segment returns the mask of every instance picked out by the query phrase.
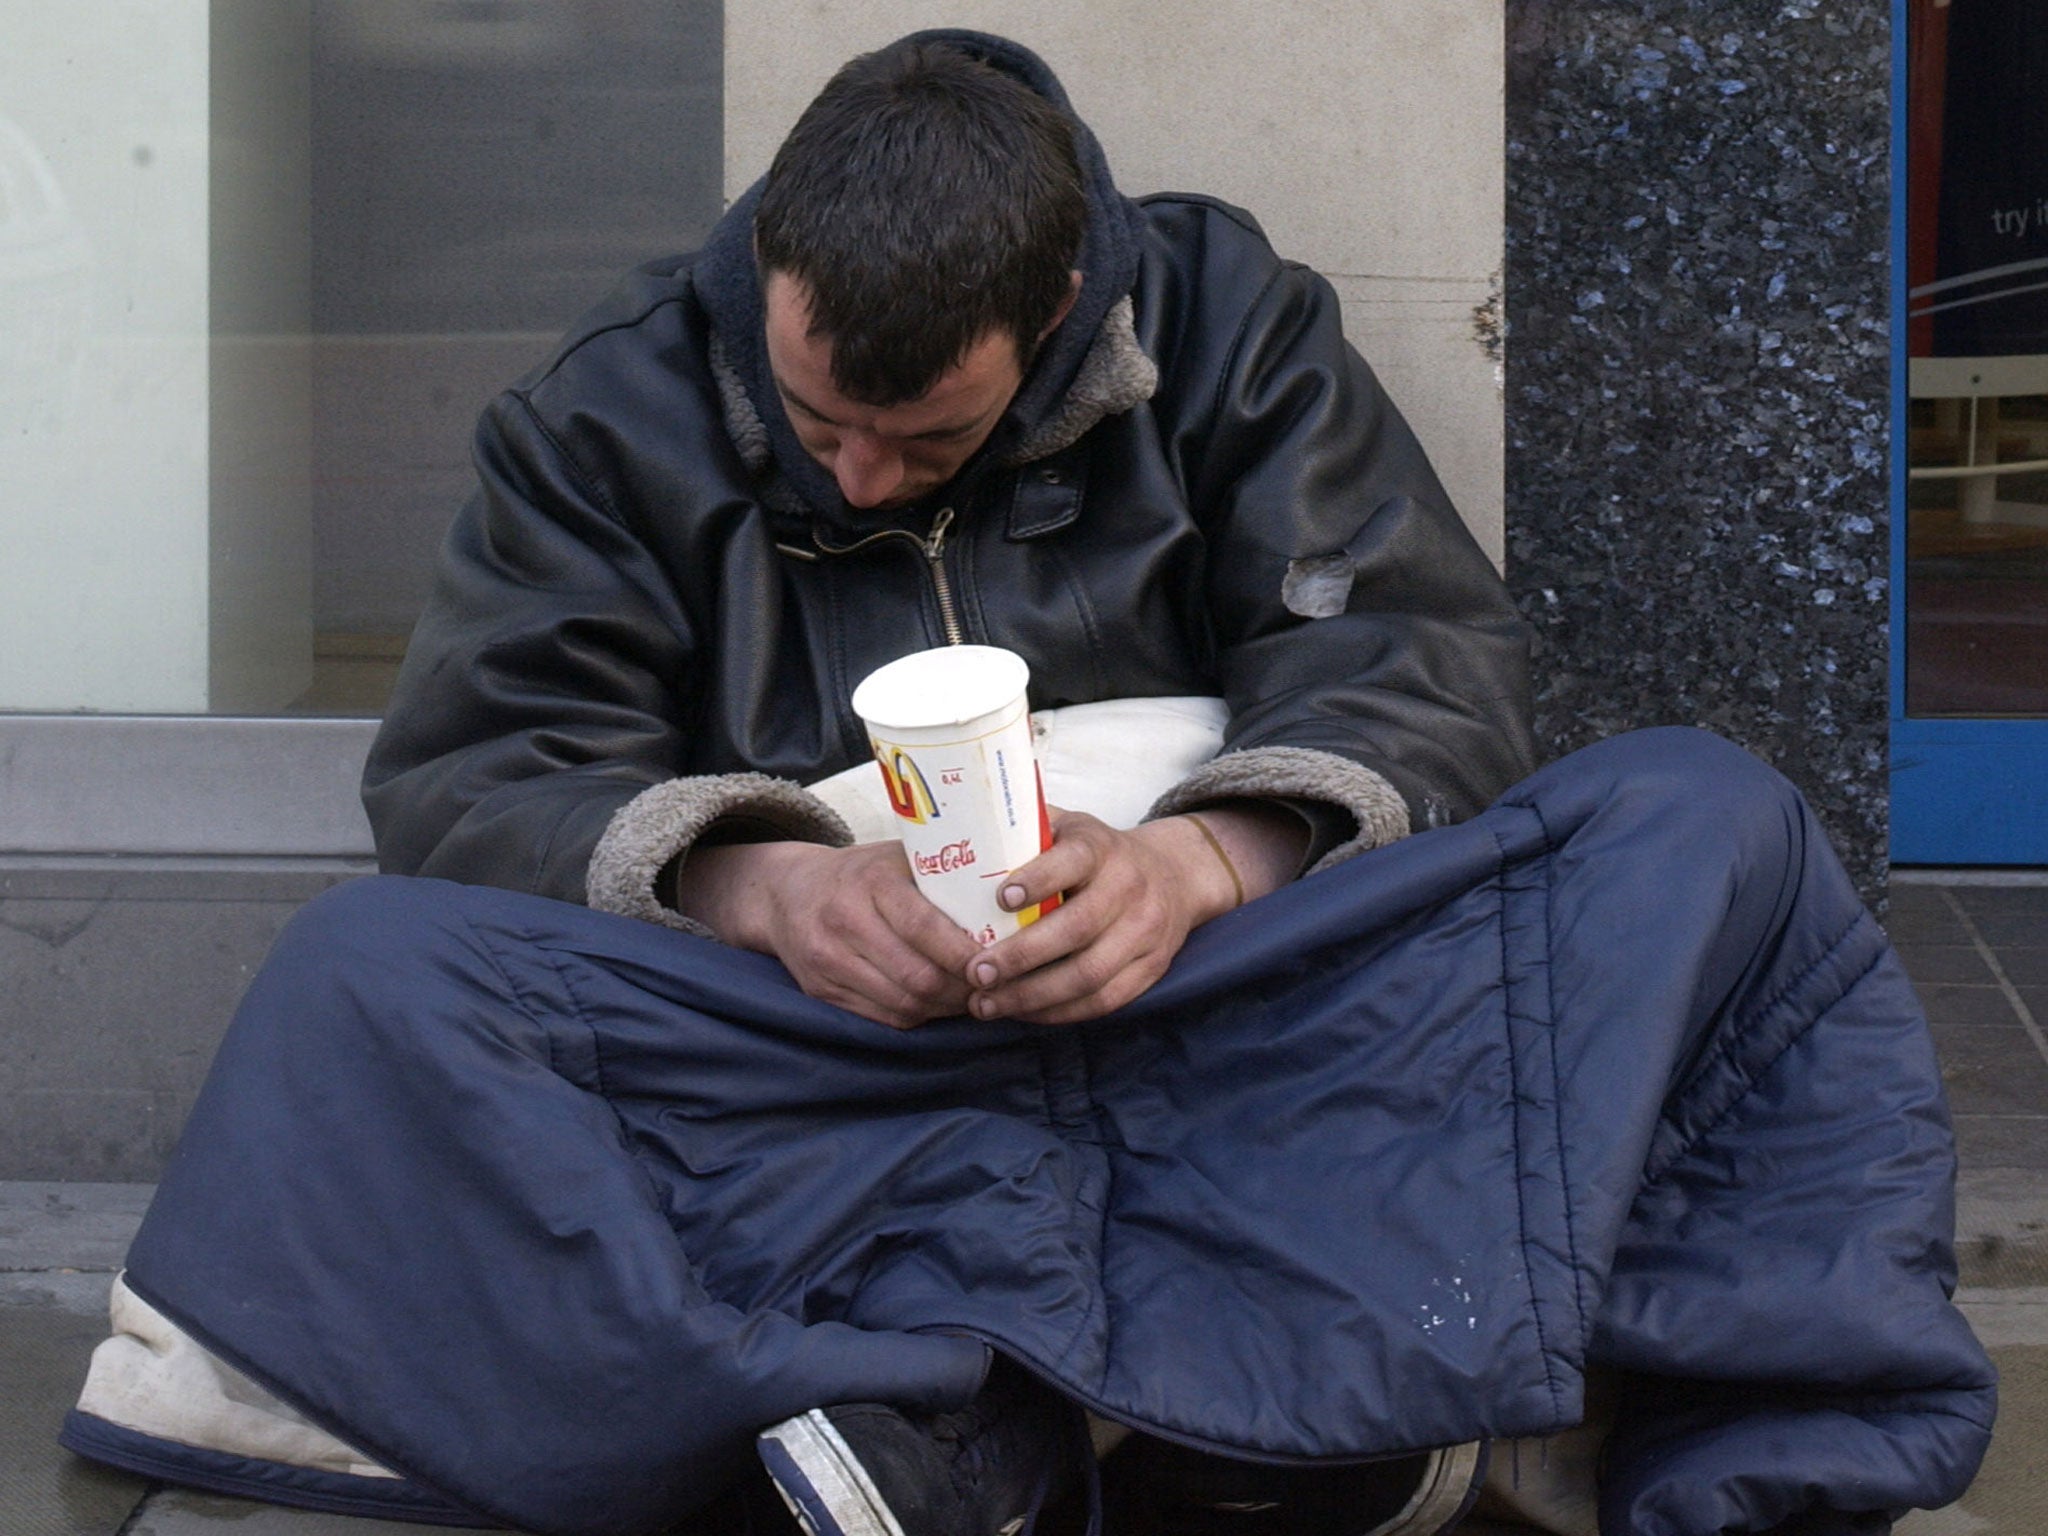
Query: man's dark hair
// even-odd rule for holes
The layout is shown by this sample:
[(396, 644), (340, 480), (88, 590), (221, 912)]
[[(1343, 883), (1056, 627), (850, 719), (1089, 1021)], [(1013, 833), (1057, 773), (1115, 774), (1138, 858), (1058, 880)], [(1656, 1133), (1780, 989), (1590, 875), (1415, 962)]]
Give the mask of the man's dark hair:
[(846, 395), (882, 408), (920, 397), (991, 330), (1012, 335), (1024, 365), (1067, 294), (1085, 229), (1086, 203), (1071, 125), (1061, 109), (1023, 83), (951, 46), (903, 43), (856, 58), (840, 70), (799, 120), (772, 163), (755, 221), (756, 254), (763, 276), (778, 271), (801, 281), (811, 297), (811, 331), (831, 339), (833, 381)]

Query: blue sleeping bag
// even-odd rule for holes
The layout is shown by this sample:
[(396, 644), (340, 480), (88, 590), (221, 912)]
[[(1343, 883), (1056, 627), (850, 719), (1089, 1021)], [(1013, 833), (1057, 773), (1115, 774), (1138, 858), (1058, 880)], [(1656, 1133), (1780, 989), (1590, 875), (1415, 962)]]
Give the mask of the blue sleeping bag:
[[(1620, 737), (1546, 767), (1472, 822), (1415, 836), (1283, 889), (1198, 930), (1164, 980), (1117, 1015), (1065, 1030), (957, 1019), (899, 1034), (807, 997), (766, 957), (541, 898), (415, 879), (344, 884), (297, 915), (245, 999), (129, 1259), (129, 1285), (223, 1359), (395, 1471), (389, 1512), (582, 1536), (664, 1530), (744, 1468), (757, 1429), (810, 1406), (864, 1398), (951, 1407), (973, 1393), (989, 1343), (1099, 1413), (1203, 1447), (1273, 1459), (1335, 1459), (1560, 1429), (1579, 1421), (1589, 1362), (1615, 1373), (1623, 1396), (1602, 1467), (1602, 1529), (1660, 1536), (1771, 1530), (1811, 1510), (1886, 1515), (1958, 1496), (1989, 1443), (1994, 1372), (1951, 1300), (1953, 1147), (1929, 1035), (1908, 981), (1795, 791), (1761, 763), (1708, 734), (1669, 729)], [(321, 1489), (74, 1413), (65, 1439), (85, 1454), (259, 1495), (318, 1502)]]

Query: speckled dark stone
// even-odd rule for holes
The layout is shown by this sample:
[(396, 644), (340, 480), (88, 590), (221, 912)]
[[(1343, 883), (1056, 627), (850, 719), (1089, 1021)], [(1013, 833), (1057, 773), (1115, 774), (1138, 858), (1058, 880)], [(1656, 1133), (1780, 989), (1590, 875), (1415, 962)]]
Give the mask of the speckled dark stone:
[(1793, 778), (1815, 806), (1870, 902), (1882, 895), (1887, 827), (1889, 14), (1884, 4), (1744, 3), (1707, 7), (1670, 0), (1573, 4), (1508, 0), (1506, 370), (1508, 575), (1524, 610), (1539, 626), (1539, 731), (1557, 753), (1628, 728), (1664, 723), (1704, 724), (1749, 748)]

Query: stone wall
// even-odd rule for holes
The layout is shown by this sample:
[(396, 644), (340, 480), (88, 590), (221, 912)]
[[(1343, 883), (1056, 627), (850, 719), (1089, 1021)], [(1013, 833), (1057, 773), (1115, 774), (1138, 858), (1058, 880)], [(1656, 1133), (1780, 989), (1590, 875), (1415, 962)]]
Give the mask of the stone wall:
[(1702, 724), (1734, 739), (1788, 774), (1815, 805), (1869, 901), (1882, 895), (1887, 831), (1890, 25), (1886, 6), (1744, 2), (1708, 8), (1666, 0), (1612, 0), (1571, 6), (1516, 0), (1508, 3), (1506, 276), (1506, 522), (1508, 579), (1540, 631), (1539, 732), (1555, 753), (1628, 728), (1667, 723)]

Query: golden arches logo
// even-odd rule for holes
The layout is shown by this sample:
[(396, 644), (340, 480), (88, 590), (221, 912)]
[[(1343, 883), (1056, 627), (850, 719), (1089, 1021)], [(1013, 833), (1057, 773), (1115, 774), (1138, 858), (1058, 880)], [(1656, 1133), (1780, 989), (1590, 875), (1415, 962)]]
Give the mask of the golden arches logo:
[(920, 825), (939, 815), (935, 800), (924, 777), (913, 759), (899, 747), (877, 748), (877, 760), (882, 772), (890, 805), (896, 815)]

